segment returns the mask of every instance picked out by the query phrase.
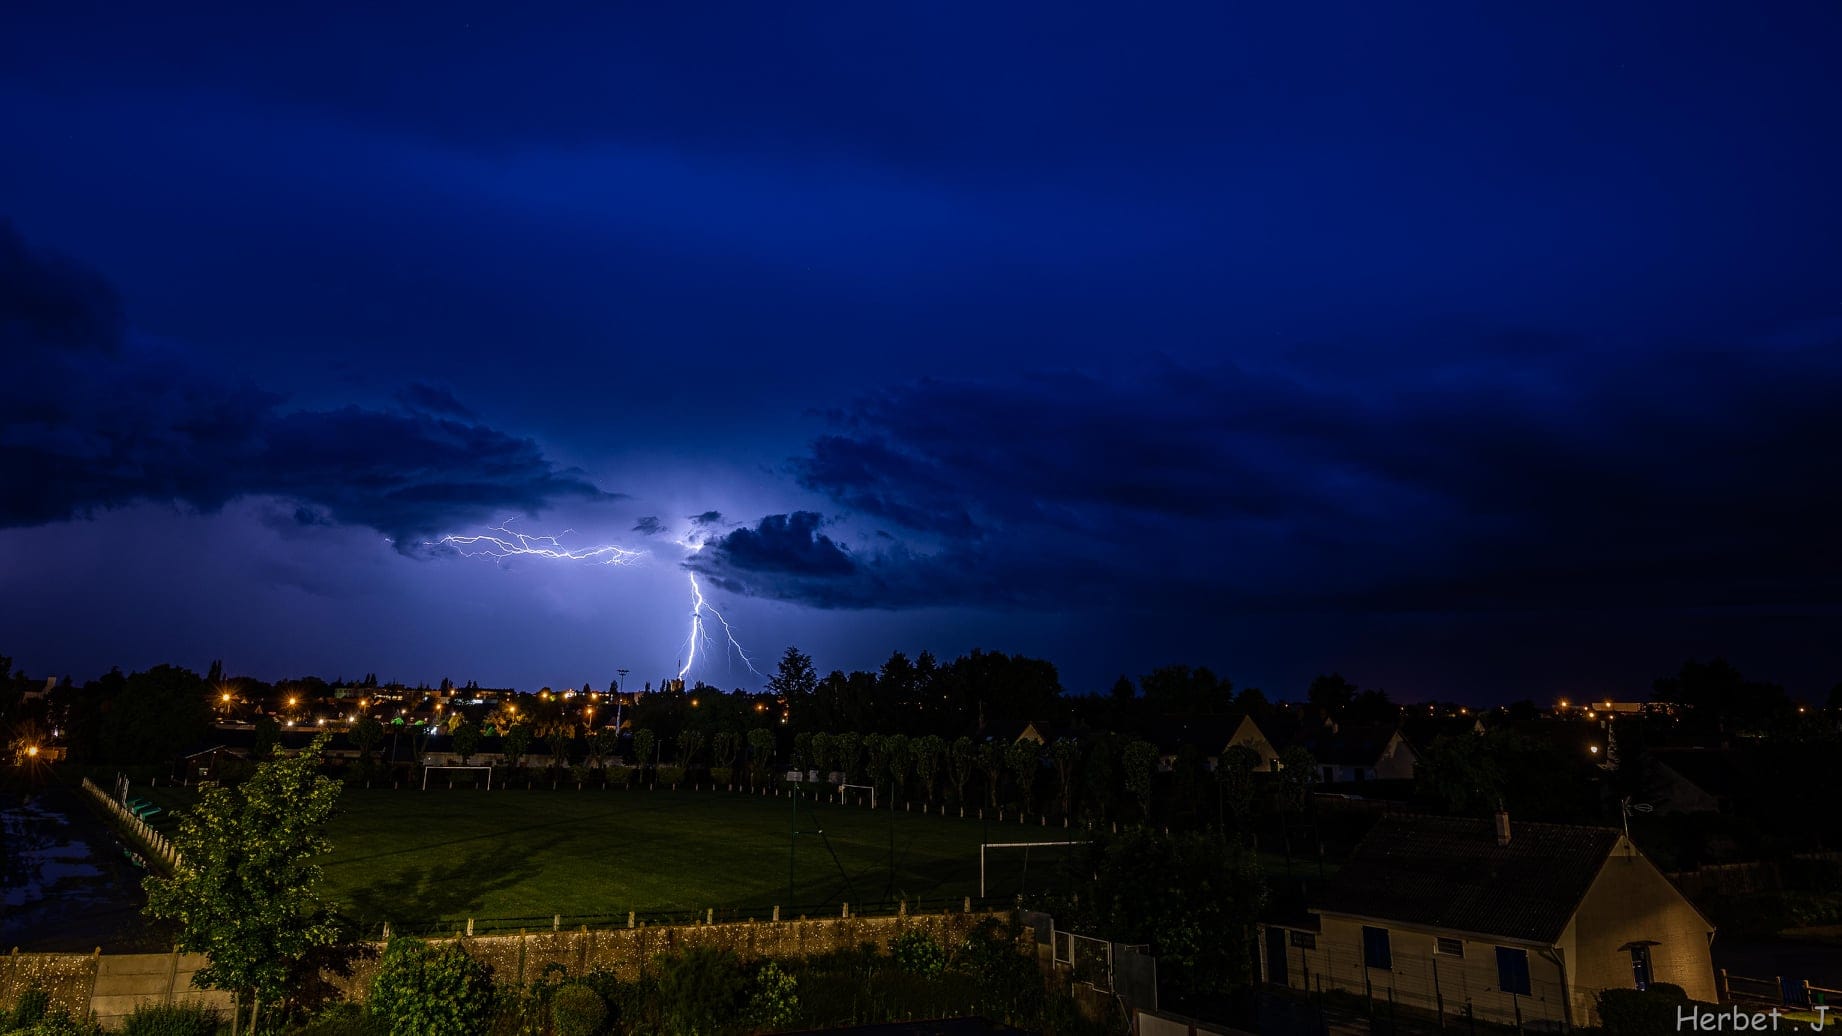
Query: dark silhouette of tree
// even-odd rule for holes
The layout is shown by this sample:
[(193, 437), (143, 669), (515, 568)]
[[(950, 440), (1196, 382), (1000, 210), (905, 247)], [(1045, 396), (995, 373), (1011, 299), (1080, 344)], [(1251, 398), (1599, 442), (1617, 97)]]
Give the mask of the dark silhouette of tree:
[(790, 645), (784, 651), (774, 673), (767, 681), (767, 688), (786, 703), (791, 713), (791, 723), (797, 730), (823, 729), (825, 725), (822, 721), (831, 717), (814, 714), (813, 706), (819, 682), (811, 657)]
[(112, 702), (103, 720), (104, 751), (113, 762), (164, 762), (201, 743), (210, 734), (212, 718), (208, 684), (194, 672), (167, 664), (128, 676), (122, 694)]
[(1325, 675), (1320, 675), (1313, 680), (1307, 692), (1307, 700), (1313, 705), (1332, 713), (1340, 713), (1349, 706), (1354, 699), (1358, 689), (1338, 672)]

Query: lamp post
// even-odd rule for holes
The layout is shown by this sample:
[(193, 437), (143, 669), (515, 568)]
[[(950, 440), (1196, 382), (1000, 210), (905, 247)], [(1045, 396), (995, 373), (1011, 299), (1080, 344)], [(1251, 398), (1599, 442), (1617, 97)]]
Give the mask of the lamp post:
[(626, 675), (631, 671), (625, 668), (621, 668), (616, 670), (619, 679), (616, 688), (616, 718), (614, 727), (617, 738), (621, 727), (621, 710), (623, 703), (624, 683)]

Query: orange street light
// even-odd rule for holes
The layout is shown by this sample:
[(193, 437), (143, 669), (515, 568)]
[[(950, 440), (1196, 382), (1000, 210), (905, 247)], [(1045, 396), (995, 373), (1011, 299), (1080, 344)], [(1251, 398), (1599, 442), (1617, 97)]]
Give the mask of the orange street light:
[(1596, 755), (1599, 753), (1600, 749), (1599, 745), (1592, 745), (1589, 749), (1590, 753)]
[(36, 745), (32, 745), (27, 748), (27, 755), (30, 757), (35, 757), (39, 755), (39, 747)]

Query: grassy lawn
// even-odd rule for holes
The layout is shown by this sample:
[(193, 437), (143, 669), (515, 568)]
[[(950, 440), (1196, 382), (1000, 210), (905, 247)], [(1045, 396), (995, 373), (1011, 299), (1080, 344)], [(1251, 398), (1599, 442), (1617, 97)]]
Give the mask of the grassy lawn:
[[(1078, 838), (1081, 832), (1027, 825), (801, 802), (792, 897), (788, 893), (790, 798), (707, 791), (565, 789), (430, 790), (346, 789), (330, 831), (335, 850), (324, 859), (327, 901), (367, 926), (389, 920), (402, 928), (444, 920), (526, 918), (533, 927), (547, 926), (550, 916), (656, 914), (780, 906), (787, 915), (832, 913), (845, 901), (860, 905), (901, 898), (926, 906), (979, 896), (979, 844), (983, 841), (1053, 841)], [(1013, 897), (1024, 885), (1037, 890), (1053, 877), (1063, 849), (1039, 849), (1025, 850), (994, 851), (989, 860), (988, 897)], [(157, 788), (146, 795), (167, 807), (164, 827), (193, 796), (183, 789)]]

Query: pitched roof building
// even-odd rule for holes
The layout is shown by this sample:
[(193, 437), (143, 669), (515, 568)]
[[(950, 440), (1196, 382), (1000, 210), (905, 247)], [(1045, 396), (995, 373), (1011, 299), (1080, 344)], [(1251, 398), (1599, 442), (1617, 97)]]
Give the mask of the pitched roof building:
[(1716, 998), (1710, 947), (1715, 928), (1619, 830), (1607, 828), (1487, 820), (1393, 814), (1385, 816), (1310, 905), (1318, 925), (1266, 926), (1263, 960), (1268, 981), (1293, 987), (1341, 989), (1451, 1016), (1525, 1024), (1545, 1021), (1568, 1027), (1596, 1024), (1596, 995), (1604, 988), (1640, 988), (1654, 981), (1678, 984), (1695, 1000)]

